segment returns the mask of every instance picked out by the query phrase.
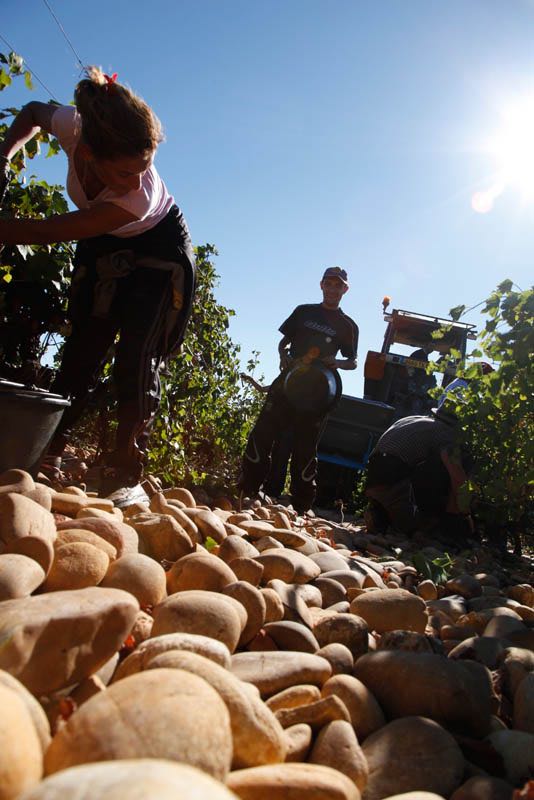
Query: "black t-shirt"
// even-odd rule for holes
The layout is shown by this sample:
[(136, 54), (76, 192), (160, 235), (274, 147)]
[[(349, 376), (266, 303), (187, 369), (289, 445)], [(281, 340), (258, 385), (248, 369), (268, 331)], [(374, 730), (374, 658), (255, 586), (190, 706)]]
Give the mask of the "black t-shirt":
[(359, 333), (357, 324), (339, 308), (334, 310), (328, 309), (320, 304), (307, 304), (298, 306), (279, 328), (280, 332), (291, 341), (290, 354), (291, 358), (301, 358), (307, 355), (311, 355), (315, 358), (322, 358), (326, 356), (335, 356), (339, 350), (346, 359), (355, 359), (357, 354), (358, 337)]

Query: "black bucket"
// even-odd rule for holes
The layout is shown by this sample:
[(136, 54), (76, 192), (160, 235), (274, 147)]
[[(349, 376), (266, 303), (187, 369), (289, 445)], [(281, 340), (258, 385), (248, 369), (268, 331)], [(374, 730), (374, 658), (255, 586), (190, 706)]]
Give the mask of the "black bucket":
[(316, 361), (309, 364), (299, 363), (290, 369), (284, 380), (284, 393), (292, 407), (298, 411), (309, 412), (321, 415), (331, 410), (339, 400), (342, 390), (341, 380), (336, 370), (330, 369), (320, 362)]
[(41, 460), (63, 415), (65, 409), (71, 402), (61, 396), (44, 390), (30, 389), (21, 384), (15, 383), (0, 379), (0, 472), (14, 468), (22, 469), (30, 473), (35, 477)]

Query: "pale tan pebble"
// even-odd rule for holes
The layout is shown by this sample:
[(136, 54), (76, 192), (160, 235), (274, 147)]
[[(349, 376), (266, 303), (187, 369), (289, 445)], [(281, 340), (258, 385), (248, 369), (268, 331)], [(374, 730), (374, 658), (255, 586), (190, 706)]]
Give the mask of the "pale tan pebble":
[(43, 774), (43, 755), (40, 741), (29, 711), (26, 704), (19, 693), (9, 688), (5, 683), (0, 683), (0, 706), (2, 710), (2, 724), (0, 728), (0, 797), (4, 800), (15, 800), (25, 791), (29, 790), (38, 784)]
[(49, 775), (79, 764), (127, 758), (162, 758), (190, 764), (220, 780), (224, 779), (230, 767), (232, 755), (232, 742), (229, 713), (225, 704), (217, 692), (204, 679), (180, 669), (153, 669), (122, 679), (85, 702), (67, 721), (56, 734), (45, 756), (45, 772)]

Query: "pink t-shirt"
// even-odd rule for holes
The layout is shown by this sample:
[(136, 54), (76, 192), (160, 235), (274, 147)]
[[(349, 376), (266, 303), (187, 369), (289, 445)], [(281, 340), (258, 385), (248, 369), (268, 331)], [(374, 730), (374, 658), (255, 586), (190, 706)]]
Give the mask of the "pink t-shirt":
[(119, 196), (106, 186), (93, 200), (88, 200), (82, 187), (74, 163), (74, 153), (81, 136), (81, 119), (76, 109), (71, 106), (60, 106), (52, 117), (52, 133), (58, 140), (68, 159), (68, 169), (66, 186), (69, 197), (79, 209), (87, 209), (104, 202), (111, 202), (135, 215), (137, 220), (112, 231), (113, 235), (124, 238), (135, 236), (153, 228), (165, 217), (174, 203), (174, 199), (168, 192), (164, 183), (153, 165), (143, 174), (141, 188)]

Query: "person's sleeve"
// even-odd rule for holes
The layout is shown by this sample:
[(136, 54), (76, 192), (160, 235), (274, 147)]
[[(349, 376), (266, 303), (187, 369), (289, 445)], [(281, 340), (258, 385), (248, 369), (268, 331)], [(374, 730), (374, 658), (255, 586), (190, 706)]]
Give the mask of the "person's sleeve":
[(76, 109), (71, 106), (59, 106), (52, 116), (51, 123), (52, 133), (57, 139), (62, 149), (69, 154), (77, 141), (79, 118)]
[(295, 334), (297, 329), (300, 311), (301, 306), (295, 308), (291, 315), (285, 320), (279, 328), (279, 330), (286, 338), (292, 339)]
[(357, 353), (359, 334), (359, 329), (355, 322), (349, 318), (348, 320), (349, 326), (349, 332), (346, 341), (341, 346), (340, 351), (343, 356), (348, 359), (357, 359)]

